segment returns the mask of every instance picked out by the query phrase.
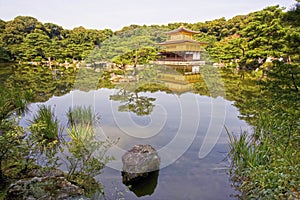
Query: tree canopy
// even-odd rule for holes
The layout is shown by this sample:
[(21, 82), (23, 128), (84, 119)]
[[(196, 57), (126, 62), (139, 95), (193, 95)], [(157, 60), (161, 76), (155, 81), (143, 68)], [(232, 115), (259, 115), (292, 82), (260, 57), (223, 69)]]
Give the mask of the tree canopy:
[(30, 16), (19, 16), (12, 20), (7, 22), (0, 20), (0, 51), (3, 52), (0, 57), (0, 61), (39, 61), (52, 59), (62, 62), (74, 59), (79, 60), (83, 60), (89, 53), (91, 51), (103, 41), (114, 33), (110, 29), (101, 30), (86, 29), (83, 27), (78, 27), (71, 30), (67, 30), (58, 25), (50, 23), (42, 23)]
[(201, 32), (195, 38), (195, 40), (208, 42), (207, 50), (215, 62), (221, 62), (227, 64), (235, 60), (238, 65), (252, 69), (255, 69), (263, 63), (258, 60), (266, 61), (267, 57), (282, 58), (291, 61), (299, 62), (299, 42), (300, 38), (299, 29), (299, 1), (293, 8), (287, 11), (278, 6), (271, 6), (259, 11), (253, 12), (246, 15), (239, 15), (227, 20), (224, 17), (210, 21), (191, 23), (170, 23), (166, 25), (131, 25), (114, 32), (110, 29), (98, 30), (87, 29), (83, 27), (77, 27), (71, 30), (67, 30), (60, 26), (52, 23), (42, 23), (30, 16), (19, 16), (10, 21), (6, 21), (0, 20), (0, 61), (39, 61), (54, 60), (61, 62), (76, 60), (86, 60), (87, 62), (108, 61), (125, 64), (143, 64), (155, 59), (160, 48), (157, 44), (166, 40), (165, 32), (177, 28), (182, 25), (190, 29)]

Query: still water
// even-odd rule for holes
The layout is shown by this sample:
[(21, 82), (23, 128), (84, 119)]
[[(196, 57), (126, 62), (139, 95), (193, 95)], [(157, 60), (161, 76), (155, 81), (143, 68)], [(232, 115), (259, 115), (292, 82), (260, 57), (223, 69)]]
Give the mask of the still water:
[[(32, 112), (27, 112), (21, 120), (21, 125), (26, 127), (29, 121), (38, 110), (38, 106), (44, 104), (52, 107), (62, 126), (67, 126), (66, 113), (70, 107), (83, 106), (89, 107), (100, 116), (100, 123), (95, 129), (97, 136), (100, 140), (108, 138), (113, 140), (119, 138), (118, 142), (107, 153), (115, 157), (96, 179), (104, 185), (106, 199), (116, 199), (120, 198), (131, 199), (157, 199), (161, 200), (178, 199), (193, 199), (217, 200), (232, 199), (235, 192), (232, 187), (227, 172), (228, 162), (226, 158), (226, 148), (228, 141), (225, 127), (231, 132), (239, 133), (243, 130), (249, 130), (250, 126), (243, 120), (239, 118), (240, 114), (239, 109), (234, 106), (234, 102), (226, 99), (226, 95), (216, 95), (221, 90), (214, 92), (215, 87), (211, 85), (206, 86), (213, 95), (209, 95), (193, 90), (191, 86), (199, 77), (185, 74), (172, 72), (162, 77), (161, 70), (148, 80), (145, 74), (137, 81), (116, 84), (113, 88), (94, 87), (98, 82), (96, 77), (100, 78), (104, 74), (93, 72), (83, 72), (76, 75), (71, 89), (64, 88), (64, 94), (52, 93), (51, 97), (30, 104), (28, 108)], [(160, 170), (136, 189), (128, 188), (123, 184), (121, 175), (122, 165), (121, 156), (136, 144), (149, 144), (156, 149), (161, 160)], [(150, 86), (158, 83), (164, 85), (165, 89), (146, 89)], [(210, 84), (212, 80), (197, 80), (206, 84)], [(89, 79), (90, 83), (81, 83), (84, 78)], [(168, 81), (166, 77), (172, 76), (172, 80)], [(220, 80), (214, 79), (214, 84)], [(86, 75), (89, 73), (93, 74), (93, 76)]]

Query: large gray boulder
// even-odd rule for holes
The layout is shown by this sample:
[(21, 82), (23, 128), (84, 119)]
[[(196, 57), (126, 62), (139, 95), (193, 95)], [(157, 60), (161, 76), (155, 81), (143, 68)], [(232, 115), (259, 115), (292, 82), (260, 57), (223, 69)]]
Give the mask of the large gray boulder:
[(123, 179), (123, 183), (128, 184), (138, 181), (141, 179), (148, 177), (150, 173), (159, 170), (160, 163), (160, 159), (156, 150), (150, 145), (135, 145), (135, 146), (122, 156), (123, 168), (122, 175)]

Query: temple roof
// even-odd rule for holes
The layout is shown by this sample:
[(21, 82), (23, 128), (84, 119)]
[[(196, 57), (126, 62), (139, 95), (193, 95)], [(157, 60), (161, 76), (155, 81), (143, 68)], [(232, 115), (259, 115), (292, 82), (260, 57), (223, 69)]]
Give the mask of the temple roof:
[(201, 32), (194, 31), (187, 29), (182, 26), (177, 29), (167, 32), (165, 32), (165, 34), (170, 35), (181, 32), (184, 32), (192, 34), (198, 34)]
[(209, 44), (206, 42), (200, 42), (193, 40), (171, 40), (161, 43), (159, 43), (159, 45), (163, 45), (176, 44), (185, 43), (185, 42), (197, 44)]

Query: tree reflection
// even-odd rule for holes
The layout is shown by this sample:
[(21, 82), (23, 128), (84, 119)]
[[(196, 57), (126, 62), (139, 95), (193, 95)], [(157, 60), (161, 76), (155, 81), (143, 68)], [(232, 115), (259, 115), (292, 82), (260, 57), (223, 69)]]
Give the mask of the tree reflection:
[(141, 96), (140, 97), (139, 92), (135, 91), (131, 92), (125, 89), (125, 88), (121, 88), (115, 95), (110, 95), (110, 100), (118, 101), (123, 104), (119, 106), (118, 111), (123, 112), (132, 112), (138, 115), (139, 116), (149, 115), (153, 111), (155, 98), (153, 98), (145, 96)]
[(73, 89), (76, 77), (78, 70), (74, 68), (68, 68), (58, 66), (52, 70), (45, 66), (37, 66), (17, 65), (15, 66), (11, 66), (14, 70), (9, 75), (6, 79), (1, 82), (4, 86), (4, 87), (17, 89), (21, 87), (23, 91), (32, 91), (34, 97), (33, 102), (44, 102), (53, 96), (61, 96), (69, 92)]

